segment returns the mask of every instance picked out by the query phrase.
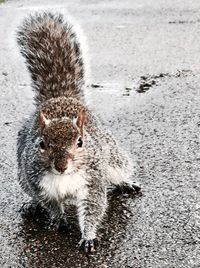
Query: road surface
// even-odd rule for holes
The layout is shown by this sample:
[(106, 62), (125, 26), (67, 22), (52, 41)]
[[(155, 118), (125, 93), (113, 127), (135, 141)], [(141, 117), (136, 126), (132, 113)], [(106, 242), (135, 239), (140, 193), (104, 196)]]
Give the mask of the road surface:
[[(5, 268), (25, 267), (56, 268), (66, 267), (111, 268), (173, 268), (195, 268), (200, 267), (200, 126), (200, 0), (185, 1), (157, 0), (127, 0), (123, 1), (69, 0), (46, 1), (10, 0), (0, 6), (0, 113), (0, 151), (0, 184), (0, 267)], [(69, 208), (69, 221), (73, 225), (68, 234), (62, 233), (58, 234), (44, 228), (41, 223), (24, 218), (19, 211), (23, 203), (30, 200), (21, 190), (17, 181), (16, 152), (16, 136), (24, 119), (33, 111), (33, 94), (30, 87), (30, 78), (15, 41), (15, 30), (26, 14), (45, 9), (70, 14), (81, 27), (87, 39), (91, 69), (88, 93), (88, 102), (91, 109), (114, 134), (121, 145), (135, 161), (135, 175), (143, 186), (143, 197), (130, 199), (126, 195), (118, 196), (110, 196), (109, 208), (99, 231), (100, 244), (96, 254), (88, 256), (78, 250), (77, 244), (80, 238), (74, 207)]]

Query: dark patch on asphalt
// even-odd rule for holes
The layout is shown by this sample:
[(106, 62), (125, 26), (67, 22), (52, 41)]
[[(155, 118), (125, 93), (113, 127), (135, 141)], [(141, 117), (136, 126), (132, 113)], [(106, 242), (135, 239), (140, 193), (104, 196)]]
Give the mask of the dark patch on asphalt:
[(144, 93), (149, 90), (152, 86), (157, 85), (157, 81), (153, 78), (141, 77), (141, 81), (139, 85), (138, 89), (135, 90), (139, 93)]
[[(189, 70), (178, 70), (175, 74), (165, 73), (161, 73), (157, 75), (153, 75), (141, 76), (139, 80), (138, 87), (136, 88), (136, 92), (140, 93), (144, 93), (150, 89), (151, 87), (156, 86), (158, 85), (160, 80), (167, 77), (171, 78), (172, 77), (176, 78), (177, 77), (184, 77), (194, 74)], [(125, 88), (126, 92), (127, 90), (129, 91), (132, 89), (130, 88)]]
[(103, 86), (99, 84), (91, 84), (91, 87), (94, 88), (102, 88)]
[(175, 21), (177, 20), (173, 21), (170, 21), (167, 23), (172, 24), (192, 24), (199, 23), (200, 21), (200, 19), (196, 20), (179, 20)]
[(4, 122), (4, 125), (8, 126), (12, 124), (12, 122)]
[[(159, 85), (160, 81), (165, 78), (173, 78), (184, 77), (192, 75), (194, 75), (192, 71), (190, 70), (177, 70), (177, 72), (175, 73), (162, 73), (154, 75), (143, 75), (138, 79), (134, 79), (135, 83), (135, 85), (131, 87), (132, 86), (126, 86), (125, 88), (125, 92), (121, 95), (126, 96), (130, 96), (130, 94), (132, 91), (136, 91), (138, 93), (144, 93), (148, 91), (151, 88), (155, 86)], [(99, 89), (102, 88), (106, 88), (107, 86), (100, 84), (94, 83), (96, 84), (91, 84), (90, 87)]]
[(4, 76), (8, 76), (8, 73), (6, 72), (2, 72), (3, 77)]
[(130, 96), (130, 92), (134, 89), (130, 87), (125, 87), (125, 91), (127, 92), (123, 93), (123, 96)]
[(24, 83), (20, 83), (19, 86), (23, 87), (30, 86), (28, 84)]

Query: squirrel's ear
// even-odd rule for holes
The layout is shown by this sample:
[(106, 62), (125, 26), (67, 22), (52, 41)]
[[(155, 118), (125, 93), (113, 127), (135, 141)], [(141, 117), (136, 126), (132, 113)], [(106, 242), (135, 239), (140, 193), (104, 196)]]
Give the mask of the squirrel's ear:
[(39, 116), (39, 121), (38, 119), (40, 127), (43, 128), (46, 126), (48, 126), (50, 122), (50, 120), (46, 118), (44, 114), (41, 112)]
[(80, 130), (82, 137), (83, 135), (83, 129), (84, 125), (86, 122), (87, 118), (87, 114), (85, 109), (83, 108), (82, 108), (79, 113), (77, 118), (76, 123), (78, 127)]

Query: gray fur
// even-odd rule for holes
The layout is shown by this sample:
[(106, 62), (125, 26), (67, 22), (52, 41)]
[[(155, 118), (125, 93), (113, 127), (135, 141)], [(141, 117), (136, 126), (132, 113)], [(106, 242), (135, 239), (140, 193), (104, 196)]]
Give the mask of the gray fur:
[(37, 13), (33, 16), (30, 16), (25, 19), (22, 25), (18, 30), (17, 35), (17, 40), (21, 50), (22, 55), (24, 56), (31, 74), (33, 88), (35, 89), (36, 94), (35, 98), (36, 102), (42, 102), (52, 97), (66, 96), (67, 97), (79, 97), (81, 88), (84, 83), (84, 71), (83, 62), (80, 49), (80, 46), (71, 25), (65, 22), (61, 14), (41, 13)]
[[(90, 242), (90, 251), (94, 250), (92, 241), (96, 238), (96, 233), (97, 229), (100, 224), (107, 207), (107, 189), (110, 184), (132, 187), (139, 187), (131, 181), (132, 167), (124, 154), (120, 152), (116, 142), (112, 135), (107, 132), (101, 130), (99, 122), (91, 113), (84, 104), (79, 101), (83, 85), (83, 75), (81, 55), (79, 53), (79, 46), (68, 25), (63, 23), (63, 19), (61, 15), (55, 16), (48, 13), (43, 13), (26, 19), (22, 27), (20, 28), (18, 41), (22, 49), (22, 53), (26, 58), (31, 75), (33, 79), (33, 86), (36, 91), (36, 99), (38, 102), (35, 113), (25, 122), (18, 135), (18, 149), (17, 153), (18, 157), (19, 182), (24, 191), (32, 198), (35, 204), (39, 203), (49, 209), (53, 218), (60, 220), (63, 216), (63, 204), (68, 199), (75, 198), (77, 205), (80, 227), (82, 234), (82, 238), (81, 243), (88, 245)], [(42, 138), (42, 130), (38, 123), (38, 117), (41, 112), (50, 120), (56, 124), (61, 123), (59, 130), (64, 136), (64, 124), (69, 121), (69, 125), (78, 115), (79, 111), (84, 108), (87, 112), (87, 121), (84, 127), (84, 148), (85, 152), (82, 157), (81, 168), (81, 175), (86, 183), (74, 192), (65, 192), (64, 195), (58, 194), (53, 198), (41, 188), (41, 183), (45, 176), (51, 173), (52, 163), (50, 157), (41, 156), (40, 145)], [(49, 48), (55, 57), (54, 61), (60, 63), (53, 69), (48, 69), (48, 54)], [(76, 61), (71, 60), (69, 64), (71, 68), (65, 68), (66, 60), (72, 58), (77, 56)], [(41, 31), (46, 34), (42, 43), (40, 44), (38, 39), (41, 35)], [(62, 30), (62, 36), (54, 30), (60, 27)], [(63, 50), (61, 54), (56, 54), (57, 47)], [(81, 71), (78, 75), (74, 75), (76, 68)], [(54, 34), (58, 39), (56, 44), (51, 40), (54, 40)], [(46, 76), (47, 71), (48, 77), (52, 77), (51, 83)], [(71, 44), (68, 46), (63, 46), (63, 44)], [(74, 65), (80, 64), (79, 68)], [(62, 84), (67, 86), (62, 88)], [(69, 87), (72, 83), (74, 87)], [(71, 46), (72, 42), (76, 45)], [(42, 52), (47, 51), (46, 55)], [(52, 125), (48, 126), (51, 130)]]

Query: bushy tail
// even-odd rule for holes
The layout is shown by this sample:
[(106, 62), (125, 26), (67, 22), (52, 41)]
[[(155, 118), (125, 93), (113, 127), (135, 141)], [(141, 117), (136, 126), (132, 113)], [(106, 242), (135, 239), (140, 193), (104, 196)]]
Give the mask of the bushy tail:
[(82, 56), (81, 54), (79, 42), (78, 42), (70, 24), (64, 22), (62, 15), (58, 14), (55, 15), (50, 13), (36, 13), (36, 14), (25, 19), (22, 25), (18, 30), (17, 35), (17, 40), (21, 50), (22, 55), (26, 58), (27, 66), (30, 71), (34, 89), (35, 89), (36, 93), (35, 99), (38, 104), (53, 97), (57, 97), (62, 96), (79, 98), (81, 94), (81, 89), (84, 82), (84, 69)]

